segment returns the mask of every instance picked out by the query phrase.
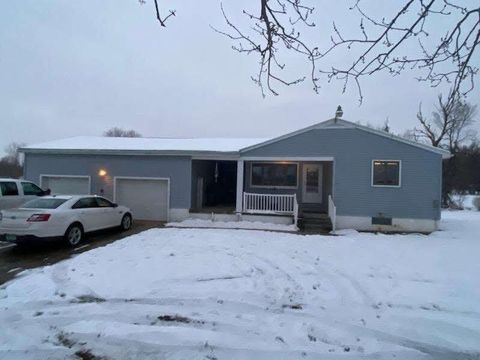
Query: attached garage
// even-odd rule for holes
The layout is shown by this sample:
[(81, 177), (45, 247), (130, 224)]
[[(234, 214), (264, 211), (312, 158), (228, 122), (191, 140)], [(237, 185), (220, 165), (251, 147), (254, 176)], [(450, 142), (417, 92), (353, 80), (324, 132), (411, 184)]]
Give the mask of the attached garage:
[(90, 194), (90, 176), (79, 176), (57, 175), (41, 175), (40, 180), (40, 184), (43, 189), (50, 189), (52, 194), (65, 195), (79, 195)]
[(143, 220), (168, 221), (169, 197), (169, 178), (145, 178), (123, 177), (115, 177), (114, 182), (114, 201), (119, 204), (129, 207), (132, 211), (134, 219)]

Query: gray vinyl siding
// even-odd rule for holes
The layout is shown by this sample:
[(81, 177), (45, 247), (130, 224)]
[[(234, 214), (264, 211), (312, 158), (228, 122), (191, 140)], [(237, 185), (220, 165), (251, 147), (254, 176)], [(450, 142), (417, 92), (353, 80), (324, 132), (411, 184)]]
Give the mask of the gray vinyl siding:
[[(442, 164), (442, 155), (362, 130), (354, 128), (329, 128), (324, 129), (315, 129), (254, 149), (242, 152), (243, 157), (334, 157), (334, 181), (333, 192), (338, 215), (349, 216), (362, 216), (366, 217), (381, 216), (397, 218), (432, 219), (440, 219), (440, 211)], [(391, 188), (371, 187), (372, 160), (402, 160), (401, 179), (401, 188)]]
[[(25, 178), (36, 183), (40, 183), (40, 175), (86, 175), (91, 177), (91, 193), (101, 195), (113, 200), (113, 180), (114, 176), (145, 177), (170, 178), (170, 208), (190, 208), (191, 176), (191, 158), (176, 156), (135, 156), (113, 155), (75, 155), (41, 154), (26, 153), (25, 158)], [(104, 178), (97, 176), (100, 168), (107, 170), (108, 175)]]

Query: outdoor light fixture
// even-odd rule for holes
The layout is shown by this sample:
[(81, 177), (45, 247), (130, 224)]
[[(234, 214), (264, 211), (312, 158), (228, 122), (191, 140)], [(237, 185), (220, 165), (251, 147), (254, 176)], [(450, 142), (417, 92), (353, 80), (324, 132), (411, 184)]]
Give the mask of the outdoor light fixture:
[(98, 175), (101, 177), (103, 177), (107, 175), (107, 171), (105, 169), (101, 169), (98, 171)]

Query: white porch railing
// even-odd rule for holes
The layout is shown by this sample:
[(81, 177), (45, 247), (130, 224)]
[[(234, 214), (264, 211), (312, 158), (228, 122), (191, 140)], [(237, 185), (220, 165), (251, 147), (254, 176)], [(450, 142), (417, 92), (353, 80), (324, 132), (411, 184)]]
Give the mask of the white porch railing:
[(299, 206), (297, 199), (297, 197), (295, 193), (294, 204), (293, 214), (294, 216), (294, 225), (297, 226), (298, 224)]
[(328, 216), (330, 217), (332, 225), (332, 233), (335, 233), (336, 227), (336, 207), (333, 201), (333, 199), (331, 195), (329, 195), (328, 200)]
[(288, 194), (265, 194), (249, 193), (243, 192), (243, 213), (260, 214), (279, 214), (298, 215), (298, 205), (295, 194), (290, 195)]

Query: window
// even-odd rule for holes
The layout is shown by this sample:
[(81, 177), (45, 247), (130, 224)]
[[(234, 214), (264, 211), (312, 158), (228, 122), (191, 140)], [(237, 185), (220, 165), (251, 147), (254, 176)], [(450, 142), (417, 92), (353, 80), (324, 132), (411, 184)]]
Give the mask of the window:
[(96, 208), (98, 207), (97, 203), (96, 198), (92, 197), (87, 197), (89, 198), (83, 198), (77, 201), (72, 207), (72, 209), (77, 209), (92, 208)]
[(99, 197), (97, 198), (96, 198), (98, 206), (101, 207), (105, 208), (106, 207), (113, 207), (113, 204), (109, 201), (106, 199)]
[(297, 173), (298, 165), (293, 163), (253, 163), (251, 167), (251, 186), (276, 187), (297, 187)]
[(40, 188), (34, 184), (29, 182), (22, 182), (21, 184), (23, 189), (24, 195), (34, 195), (39, 196), (44, 195), (44, 191)]
[(18, 196), (18, 190), (17, 186), (15, 182), (0, 182), (0, 186), (1, 194), (4, 196)]
[(67, 201), (67, 199), (63, 199), (39, 198), (40, 199), (35, 199), (27, 202), (22, 206), (23, 208), (32, 209), (55, 209)]
[(381, 186), (400, 187), (400, 160), (373, 160), (372, 179), (372, 186)]

